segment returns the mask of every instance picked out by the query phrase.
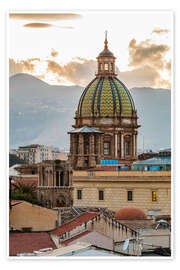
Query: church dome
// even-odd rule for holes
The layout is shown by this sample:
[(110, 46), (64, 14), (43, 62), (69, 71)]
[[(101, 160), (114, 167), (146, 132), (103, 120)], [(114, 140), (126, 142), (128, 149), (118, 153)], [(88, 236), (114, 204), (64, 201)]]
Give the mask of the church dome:
[(78, 108), (78, 116), (83, 117), (97, 116), (104, 117), (108, 116), (111, 117), (115, 115), (126, 117), (131, 117), (135, 108), (133, 100), (129, 91), (125, 85), (115, 76), (98, 76), (93, 80), (92, 80), (82, 93), (79, 103)]
[(115, 213), (114, 218), (116, 219), (127, 220), (125, 219), (129, 220), (142, 219), (146, 219), (147, 217), (145, 213), (140, 209), (134, 206), (126, 206), (121, 208)]

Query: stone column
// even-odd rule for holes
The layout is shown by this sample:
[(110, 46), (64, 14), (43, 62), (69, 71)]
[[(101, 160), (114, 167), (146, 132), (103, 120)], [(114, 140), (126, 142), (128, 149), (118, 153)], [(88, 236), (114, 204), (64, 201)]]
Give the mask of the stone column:
[(124, 134), (125, 133), (121, 132), (121, 159), (124, 159)]
[(98, 140), (97, 141), (98, 145), (97, 150), (98, 148), (97, 152), (98, 158), (98, 163), (100, 163), (101, 157), (101, 135), (98, 135)]
[(94, 134), (90, 134), (90, 150), (89, 148), (90, 152), (89, 163), (90, 167), (92, 167), (96, 166), (95, 155), (95, 151), (94, 138)]
[(136, 131), (135, 140), (135, 158), (137, 158), (137, 133)]
[(39, 171), (38, 176), (39, 174), (38, 181), (38, 186), (41, 186), (42, 184), (41, 185), (42, 181), (42, 167), (39, 167), (38, 169)]
[(49, 170), (48, 168), (47, 175), (47, 185), (50, 186), (50, 175)]
[(133, 134), (133, 156), (135, 159), (136, 155), (136, 136), (137, 135)]
[(53, 174), (53, 186), (56, 186), (56, 171), (54, 169)]
[(115, 158), (119, 157), (118, 156), (118, 136), (116, 131), (115, 136)]
[(104, 140), (103, 136), (101, 136), (100, 141), (100, 145), (101, 151), (100, 149), (101, 153), (101, 158), (105, 157), (104, 156), (104, 145), (103, 144)]
[(79, 135), (78, 146), (78, 154), (77, 167), (79, 167), (79, 168), (84, 166), (84, 139), (83, 134), (80, 133)]

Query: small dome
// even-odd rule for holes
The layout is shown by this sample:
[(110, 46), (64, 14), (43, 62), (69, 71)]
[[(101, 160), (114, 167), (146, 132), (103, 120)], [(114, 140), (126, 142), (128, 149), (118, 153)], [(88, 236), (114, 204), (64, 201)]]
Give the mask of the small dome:
[(82, 117), (89, 117), (98, 115), (103, 117), (106, 116), (112, 116), (116, 113), (124, 117), (131, 117), (135, 108), (133, 100), (129, 91), (125, 85), (121, 81), (115, 77), (104, 78), (106, 77), (102, 77), (104, 76), (93, 79), (85, 89), (81, 96), (78, 107), (78, 114)]
[(134, 206), (126, 206), (121, 208), (115, 213), (114, 218), (116, 219), (129, 220), (142, 219), (146, 219), (147, 217), (145, 213), (140, 209)]
[(107, 48), (105, 48), (99, 55), (98, 57), (114, 57), (113, 53)]

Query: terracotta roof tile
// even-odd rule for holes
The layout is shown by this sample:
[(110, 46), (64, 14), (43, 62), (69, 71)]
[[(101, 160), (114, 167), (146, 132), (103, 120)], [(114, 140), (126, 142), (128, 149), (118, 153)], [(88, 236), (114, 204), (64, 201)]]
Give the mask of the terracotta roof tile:
[(32, 253), (33, 251), (37, 251), (44, 248), (51, 248), (56, 249), (56, 247), (50, 236), (47, 232), (34, 232), (22, 233), (18, 233), (12, 232), (14, 233), (10, 233), (9, 238), (9, 255), (11, 256), (15, 256), (19, 253)]
[(95, 217), (100, 215), (102, 213), (98, 212), (86, 212), (84, 213), (73, 220), (66, 223), (58, 227), (58, 228), (51, 232), (51, 234), (56, 235), (61, 235), (69, 231), (70, 231), (78, 226), (82, 225), (83, 223), (87, 222)]

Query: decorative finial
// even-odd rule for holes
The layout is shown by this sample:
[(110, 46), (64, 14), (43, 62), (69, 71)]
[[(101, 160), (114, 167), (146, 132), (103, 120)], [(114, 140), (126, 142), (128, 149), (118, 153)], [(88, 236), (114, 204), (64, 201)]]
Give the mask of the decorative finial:
[(107, 34), (107, 29), (105, 32), (105, 39), (104, 43), (105, 45), (105, 49), (109, 48), (108, 47)]

